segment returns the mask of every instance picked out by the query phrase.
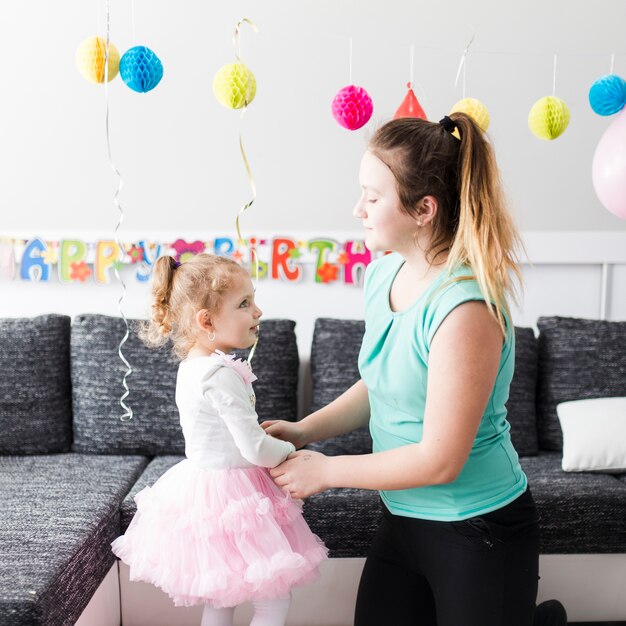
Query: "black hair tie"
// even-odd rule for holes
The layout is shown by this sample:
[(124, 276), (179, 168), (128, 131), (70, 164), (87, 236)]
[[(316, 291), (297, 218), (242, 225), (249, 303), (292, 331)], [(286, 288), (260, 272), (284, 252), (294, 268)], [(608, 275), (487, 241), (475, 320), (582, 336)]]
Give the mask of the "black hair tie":
[(451, 118), (446, 115), (440, 121), (439, 119), (439, 124), (448, 132), (451, 134), (457, 129), (457, 127), (455, 123)]

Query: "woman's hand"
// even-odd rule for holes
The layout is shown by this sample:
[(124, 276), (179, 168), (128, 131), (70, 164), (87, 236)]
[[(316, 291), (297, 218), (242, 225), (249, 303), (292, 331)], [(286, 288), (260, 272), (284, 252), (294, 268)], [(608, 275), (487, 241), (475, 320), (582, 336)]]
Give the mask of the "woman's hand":
[(283, 420), (267, 420), (261, 423), (261, 427), (264, 429), (266, 433), (278, 439), (290, 442), (298, 449), (302, 447), (307, 443), (304, 439), (303, 429), (301, 423), (297, 422), (291, 422)]
[(331, 486), (328, 478), (329, 472), (330, 458), (320, 453), (307, 450), (301, 450), (291, 454), (283, 463), (269, 470), (275, 484), (295, 498), (302, 499), (327, 489)]

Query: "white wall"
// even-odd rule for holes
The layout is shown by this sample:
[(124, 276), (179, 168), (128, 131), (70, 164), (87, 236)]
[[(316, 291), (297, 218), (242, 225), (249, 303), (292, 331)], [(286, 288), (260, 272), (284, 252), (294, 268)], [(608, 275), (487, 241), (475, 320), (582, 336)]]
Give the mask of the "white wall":
[[(626, 51), (623, 34), (626, 6), (622, 0), (531, 0), (514, 3), (494, 0), (421, 2), (414, 0), (297, 0), (242, 0), (230, 2), (135, 0), (136, 38), (132, 40), (131, 0), (111, 0), (111, 40), (122, 52), (137, 42), (152, 47), (163, 61), (166, 76), (153, 92), (141, 95), (131, 91), (117, 78), (110, 86), (110, 123), (113, 159), (125, 179), (121, 199), (127, 230), (233, 230), (235, 213), (251, 197), (237, 142), (239, 115), (218, 105), (211, 92), (212, 76), (221, 65), (234, 59), (230, 36), (238, 19), (245, 15), (259, 24), (259, 35), (243, 26), (242, 54), (258, 77), (259, 89), (243, 123), (244, 140), (258, 187), (258, 199), (242, 221), (246, 230), (347, 230), (356, 227), (350, 212), (358, 191), (357, 166), (367, 137), (378, 124), (389, 119), (403, 98), (409, 70), (409, 44), (415, 44), (415, 80), (420, 101), (432, 119), (438, 120), (462, 94), (453, 84), (461, 52), (473, 31), (477, 32), (468, 63), (467, 94), (484, 100), (492, 115), (491, 132), (517, 221), (522, 230), (626, 230), (626, 224), (601, 207), (591, 187), (590, 166), (595, 144), (611, 120), (593, 114), (586, 100), (591, 82), (609, 71), (610, 53), (616, 52), (615, 72), (626, 74)], [(87, 83), (73, 67), (77, 44), (98, 31), (103, 35), (105, 0), (34, 0), (5, 3), (0, 16), (0, 50), (3, 66), (0, 106), (0, 229), (35, 232), (52, 229), (112, 231), (119, 217), (111, 199), (117, 183), (106, 156), (104, 88)], [(340, 128), (330, 116), (330, 103), (337, 90), (348, 82), (348, 37), (354, 40), (353, 80), (369, 89), (376, 111), (366, 129), (351, 133)], [(552, 92), (552, 53), (559, 52), (557, 93), (571, 106), (571, 128), (556, 142), (543, 142), (531, 136), (525, 121), (533, 101)]]

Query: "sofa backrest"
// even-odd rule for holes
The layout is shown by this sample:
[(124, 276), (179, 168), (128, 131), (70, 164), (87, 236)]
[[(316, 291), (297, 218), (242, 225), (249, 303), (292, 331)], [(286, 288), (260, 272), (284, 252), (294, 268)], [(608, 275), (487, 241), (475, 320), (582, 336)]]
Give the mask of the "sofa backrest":
[[(120, 399), (124, 391), (122, 381), (126, 369), (118, 354), (119, 344), (126, 331), (122, 318), (91, 314), (77, 316), (72, 324), (71, 337), (71, 368), (74, 436), (73, 451), (102, 454), (184, 454), (184, 444), (175, 397), (175, 386), (178, 364), (168, 347), (156, 349), (146, 347), (137, 336), (138, 320), (129, 320), (132, 332), (121, 350), (134, 371), (126, 378), (130, 393), (125, 402), (134, 412), (133, 420), (121, 421), (122, 409)], [(294, 330), (295, 322), (287, 320), (262, 321), (260, 338), (252, 363), (258, 381), (253, 383), (257, 397), (256, 409), (261, 419), (274, 418), (295, 420), (297, 411), (298, 355)]]
[[(365, 326), (363, 320), (347, 320), (319, 318), (315, 324), (311, 355), (312, 393), (312, 411), (319, 409), (336, 398), (359, 379), (358, 365), (357, 361)], [(508, 419), (511, 425), (511, 437), (519, 455), (524, 456), (537, 454), (538, 448), (536, 421), (535, 395), (537, 375), (537, 342), (532, 328), (516, 328), (516, 352), (515, 373), (511, 384), (509, 399), (507, 403)], [(311, 445), (311, 448), (330, 454), (363, 454), (371, 451), (372, 444), (368, 429), (364, 427), (345, 435)]]
[(560, 451), (563, 445), (561, 428), (555, 408), (560, 402), (591, 398), (626, 396), (626, 322), (583, 319), (554, 316), (538, 318), (539, 365), (537, 398), (538, 406), (538, 427), (539, 445), (541, 449)]
[(70, 317), (52, 314), (32, 318), (0, 319), (0, 422), (2, 430), (0, 437), (0, 454), (9, 455), (58, 453), (69, 451), (72, 439), (72, 424), (70, 380)]

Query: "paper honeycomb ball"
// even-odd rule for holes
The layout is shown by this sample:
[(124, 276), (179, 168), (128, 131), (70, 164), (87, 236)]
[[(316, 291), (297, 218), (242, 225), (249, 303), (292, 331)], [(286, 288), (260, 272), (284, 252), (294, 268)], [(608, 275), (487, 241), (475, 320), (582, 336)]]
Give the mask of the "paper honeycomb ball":
[(553, 96), (547, 96), (540, 99), (534, 104), (529, 113), (528, 120), (529, 129), (537, 137), (544, 140), (552, 140), (560, 136), (566, 129), (570, 120), (570, 111), (566, 104), (560, 99)]
[(213, 82), (213, 91), (216, 98), (223, 106), (232, 109), (239, 109), (250, 104), (256, 96), (256, 78), (250, 69), (243, 62), (237, 62), (222, 66), (215, 75)]
[[(85, 39), (76, 50), (75, 60), (77, 68), (81, 75), (89, 81), (97, 84), (104, 83), (106, 47), (106, 40), (101, 37), (96, 36)], [(109, 43), (108, 76), (109, 82), (117, 76), (119, 70), (120, 58), (119, 52), (113, 44)]]
[(149, 91), (156, 87), (162, 78), (163, 74), (163, 67), (161, 61), (152, 50), (144, 46), (136, 46), (126, 51), (122, 57), (120, 63), (120, 73), (123, 81), (128, 87), (137, 92), (144, 93)]
[(489, 126), (490, 118), (487, 108), (480, 100), (473, 98), (464, 98), (456, 103), (451, 109), (449, 113), (461, 112), (467, 114), (480, 128), (484, 132), (486, 132)]
[(606, 116), (612, 115), (620, 111), (626, 103), (626, 81), (618, 75), (613, 74), (603, 76), (594, 82), (589, 91), (589, 103), (594, 112), (599, 115)]
[(368, 93), (364, 88), (354, 85), (348, 85), (340, 90), (333, 99), (331, 106), (332, 115), (337, 122), (343, 127), (350, 130), (357, 130), (366, 124), (369, 120), (373, 112), (373, 103)]

